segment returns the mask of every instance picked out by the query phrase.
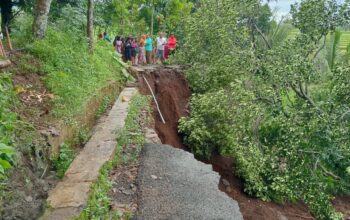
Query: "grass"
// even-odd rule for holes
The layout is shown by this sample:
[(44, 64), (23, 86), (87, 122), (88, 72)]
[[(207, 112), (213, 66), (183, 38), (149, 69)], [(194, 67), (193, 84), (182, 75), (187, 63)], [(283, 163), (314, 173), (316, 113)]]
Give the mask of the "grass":
[[(38, 73), (42, 75), (46, 86), (49, 92), (55, 95), (53, 102), (54, 106), (53, 111), (53, 116), (60, 119), (65, 118), (72, 118), (78, 114), (85, 108), (85, 104), (101, 90), (105, 86), (111, 81), (117, 81), (122, 85), (126, 81), (122, 73), (122, 69), (119, 63), (113, 58), (114, 52), (112, 45), (104, 41), (96, 41), (93, 55), (89, 54), (85, 31), (81, 29), (77, 29), (72, 26), (61, 24), (50, 24), (46, 33), (46, 37), (42, 40), (33, 40), (31, 36), (31, 30), (32, 16), (26, 15), (22, 15), (17, 18), (13, 28), (13, 41), (16, 47), (23, 47), (26, 53), (18, 64), (30, 73)], [(29, 63), (33, 55), (39, 63)]]
[[(116, 153), (113, 160), (104, 165), (100, 173), (98, 180), (91, 188), (91, 193), (86, 207), (77, 219), (77, 220), (100, 219), (132, 219), (132, 213), (121, 213), (111, 210), (111, 201), (108, 194), (112, 188), (112, 184), (108, 178), (110, 173), (114, 168), (134, 162), (138, 159), (138, 156), (144, 144), (144, 133), (141, 121), (147, 120), (148, 115), (144, 116), (141, 114), (142, 110), (147, 110), (148, 114), (150, 112), (149, 104), (149, 100), (147, 97), (137, 94), (131, 101), (129, 108), (128, 115), (125, 122), (125, 127), (117, 135), (117, 141), (118, 143)], [(130, 144), (137, 146), (135, 151), (130, 154), (123, 153), (123, 148)]]
[[(31, 38), (31, 16), (20, 16), (13, 28), (13, 42), (16, 47), (23, 47), (24, 51), (13, 58), (16, 64), (16, 68), (9, 69), (15, 74), (38, 74), (43, 81), (48, 93), (52, 93), (54, 98), (49, 102), (50, 110), (48, 119), (56, 124), (68, 123), (76, 125), (76, 118), (85, 111), (86, 106), (89, 101), (96, 97), (100, 98), (100, 91), (112, 81), (122, 86), (125, 82), (120, 64), (113, 57), (113, 48), (105, 42), (96, 42), (94, 55), (89, 54), (84, 32), (68, 28), (64, 29), (55, 24), (51, 24), (47, 32), (45, 39), (33, 41)], [(16, 127), (16, 133), (11, 135), (16, 139), (17, 150), (32, 157), (32, 149), (38, 151), (44, 146), (38, 146), (38, 137), (36, 127), (28, 123), (22, 122), (20, 126)], [(69, 148), (63, 145), (63, 152), (55, 156), (43, 155), (52, 160), (55, 168), (57, 168), (58, 176), (62, 177), (67, 167), (70, 163), (63, 161), (74, 155), (67, 151)], [(80, 131), (73, 140), (70, 140), (68, 144), (72, 147), (79, 143), (82, 144), (88, 139), (88, 131)], [(97, 118), (103, 114), (107, 109), (111, 99), (105, 96), (96, 114)], [(43, 111), (35, 107), (26, 108), (26, 112), (31, 111)], [(4, 119), (0, 118), (0, 144), (2, 137), (6, 137), (1, 132), (1, 125)], [(11, 119), (10, 114), (3, 118)], [(35, 112), (29, 114), (36, 115), (41, 114)], [(1, 108), (1, 98), (6, 96), (0, 97), (0, 110)]]
[(51, 160), (53, 164), (53, 166), (56, 171), (56, 173), (57, 177), (62, 178), (63, 178), (66, 171), (67, 170), (74, 159), (75, 158), (75, 154), (74, 150), (70, 147), (70, 145), (63, 143), (60, 147), (60, 151), (58, 155), (53, 156)]
[(111, 101), (110, 97), (106, 96), (104, 97), (103, 97), (102, 101), (99, 107), (96, 112), (96, 118), (98, 118), (102, 116), (107, 110), (110, 105), (112, 100)]
[(111, 48), (104, 41), (97, 42), (94, 55), (87, 54), (87, 45), (83, 44), (84, 40), (79, 37), (75, 37), (70, 33), (59, 32), (53, 29), (49, 29), (45, 40), (35, 42), (27, 47), (28, 51), (37, 57), (43, 62), (42, 71), (46, 73), (45, 78), (45, 84), (50, 91), (55, 94), (54, 107), (54, 116), (58, 118), (61, 117), (71, 117), (76, 115), (84, 109), (86, 103), (92, 97), (111, 80), (118, 81), (122, 84), (122, 77), (120, 65), (113, 59)]
[[(339, 52), (343, 54), (345, 54), (350, 44), (350, 31), (341, 31), (341, 35), (339, 44), (338, 51)], [(292, 27), (292, 29), (289, 34), (288, 39), (293, 39), (299, 32), (297, 28)], [(328, 37), (327, 36), (328, 40), (330, 39), (329, 35)]]
[(348, 49), (347, 48), (350, 44), (350, 31), (343, 31), (340, 39), (339, 48), (342, 52), (344, 52)]

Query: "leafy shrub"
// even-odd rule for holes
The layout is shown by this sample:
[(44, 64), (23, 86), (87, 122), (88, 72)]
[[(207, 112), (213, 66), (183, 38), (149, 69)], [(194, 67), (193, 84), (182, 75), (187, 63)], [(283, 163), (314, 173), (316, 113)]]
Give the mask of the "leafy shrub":
[(0, 73), (0, 94), (1, 92), (0, 99), (0, 180), (5, 174), (5, 170), (11, 168), (14, 163), (14, 158), (15, 150), (11, 146), (13, 143), (14, 125), (17, 119), (15, 114), (11, 112), (10, 108), (14, 101), (14, 96), (11, 78), (11, 74)]
[(90, 137), (88, 129), (82, 128), (79, 132), (78, 137), (78, 141), (77, 141), (80, 146), (81, 146), (85, 145), (88, 141)]
[(60, 149), (59, 154), (52, 157), (51, 160), (53, 164), (53, 168), (56, 170), (56, 174), (59, 178), (63, 178), (66, 171), (69, 167), (72, 161), (74, 160), (75, 156), (75, 152), (71, 148), (70, 146), (66, 144), (62, 144), (60, 147)]
[(111, 102), (111, 100), (108, 96), (104, 96), (106, 97), (103, 97), (102, 102), (96, 112), (96, 117), (98, 118), (102, 116), (107, 110)]
[(12, 167), (11, 163), (13, 162), (13, 158), (12, 157), (15, 153), (15, 149), (2, 143), (0, 143), (0, 177), (5, 174), (5, 170), (10, 168)]

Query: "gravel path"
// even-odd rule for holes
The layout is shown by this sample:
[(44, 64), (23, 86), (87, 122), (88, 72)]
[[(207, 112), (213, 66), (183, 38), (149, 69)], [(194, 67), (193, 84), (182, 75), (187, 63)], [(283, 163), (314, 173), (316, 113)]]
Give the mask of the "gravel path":
[(221, 192), (218, 187), (220, 177), (216, 172), (212, 171), (211, 165), (207, 165), (194, 159), (193, 155), (180, 149), (176, 149), (168, 145), (150, 144), (146, 144), (142, 152), (138, 179), (139, 191), (139, 210), (137, 215), (137, 219), (230, 219), (239, 220), (243, 219), (242, 215), (239, 209), (237, 202), (228, 197), (225, 193)]

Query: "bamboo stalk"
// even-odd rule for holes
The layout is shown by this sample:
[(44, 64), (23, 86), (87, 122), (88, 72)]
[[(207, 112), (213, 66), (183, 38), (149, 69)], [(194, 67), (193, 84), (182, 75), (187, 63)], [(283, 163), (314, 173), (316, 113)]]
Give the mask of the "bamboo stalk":
[(2, 41), (0, 38), (0, 52), (1, 56), (5, 58), (6, 60), (6, 54), (4, 50)]
[(4, 35), (3, 37), (3, 33), (0, 32), (0, 52), (5, 59), (7, 59), (6, 51), (5, 50), (2, 42)]
[(167, 124), (166, 123), (160, 110), (158, 103), (154, 94), (150, 85), (144, 75), (143, 74), (143, 78), (148, 86), (148, 87), (151, 92), (153, 98), (156, 104), (156, 106), (160, 116), (163, 123), (163, 124)]
[(5, 28), (7, 40), (10, 51), (14, 50), (13, 49), (10, 37), (7, 25)]

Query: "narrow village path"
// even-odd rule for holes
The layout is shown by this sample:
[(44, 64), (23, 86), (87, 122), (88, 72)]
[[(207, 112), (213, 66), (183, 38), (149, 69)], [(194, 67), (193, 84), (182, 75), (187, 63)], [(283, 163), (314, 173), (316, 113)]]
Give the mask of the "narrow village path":
[(42, 218), (44, 220), (60, 220), (71, 219), (80, 214), (87, 202), (89, 195), (91, 185), (97, 180), (100, 170), (105, 163), (113, 158), (117, 144), (116, 140), (117, 134), (124, 126), (129, 104), (128, 100), (130, 100), (137, 90), (136, 88), (125, 88), (121, 93), (114, 105), (106, 117), (102, 118), (95, 128), (92, 137), (72, 163), (66, 172), (62, 181), (58, 183), (56, 187), (50, 192), (47, 200), (49, 208)]

